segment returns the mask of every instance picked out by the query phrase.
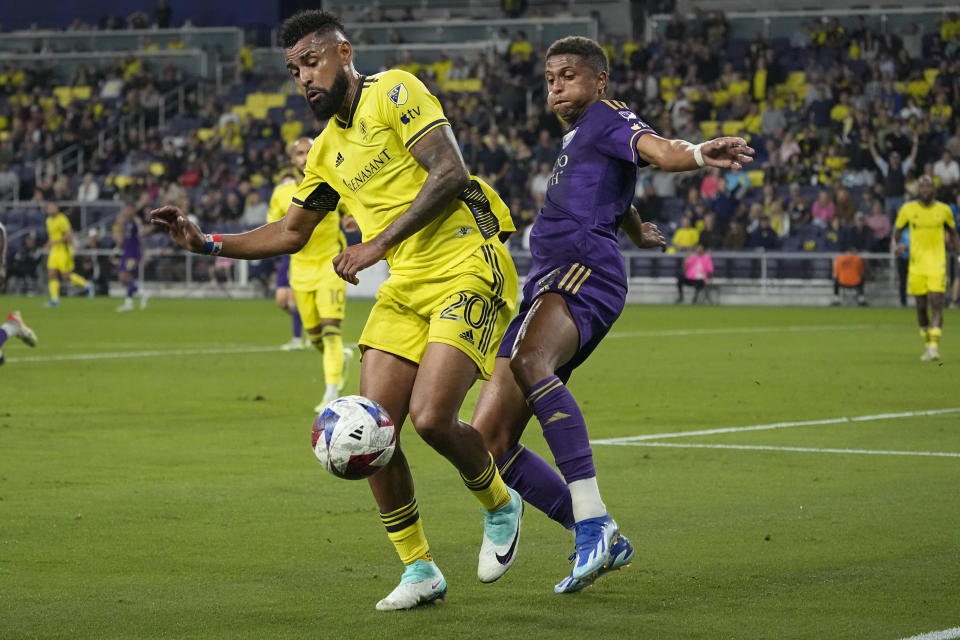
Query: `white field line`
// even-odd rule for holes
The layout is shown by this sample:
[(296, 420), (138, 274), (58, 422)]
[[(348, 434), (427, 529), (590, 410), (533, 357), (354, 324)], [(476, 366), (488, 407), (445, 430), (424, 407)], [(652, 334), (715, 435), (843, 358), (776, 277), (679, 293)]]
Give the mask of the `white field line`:
[(609, 445), (626, 444), (642, 441), (742, 432), (820, 425), (861, 422), (910, 417), (940, 415), (960, 412), (960, 407), (934, 410), (902, 412), (804, 421), (793, 421), (741, 427), (732, 427), (680, 432), (642, 435), (617, 438), (590, 440), (591, 444)]
[(952, 640), (960, 638), (960, 627), (956, 627), (944, 630), (925, 633), (901, 639), (902, 640)]
[[(68, 361), (160, 357), (172, 357), (202, 355), (222, 355), (273, 352), (283, 350), (280, 346), (239, 346), (231, 346), (191, 349), (154, 350), (126, 351), (95, 353), (62, 354), (52, 355), (17, 357), (7, 357), (7, 363), (35, 363)], [(344, 343), (345, 346), (356, 346), (355, 343)]]
[(841, 325), (797, 325), (754, 327), (725, 327), (721, 328), (662, 330), (619, 332), (611, 332), (606, 338), (661, 337), (736, 334), (772, 333), (785, 332), (814, 332), (848, 330), (876, 329), (880, 325), (868, 324), (843, 324)]
[(774, 451), (849, 454), (874, 455), (922, 456), (931, 457), (947, 457), (960, 458), (960, 453), (931, 452), (919, 451), (896, 451), (874, 450), (799, 447), (752, 445), (699, 444), (683, 443), (643, 442), (622, 443), (622, 446), (657, 447), (703, 449), (724, 449)]

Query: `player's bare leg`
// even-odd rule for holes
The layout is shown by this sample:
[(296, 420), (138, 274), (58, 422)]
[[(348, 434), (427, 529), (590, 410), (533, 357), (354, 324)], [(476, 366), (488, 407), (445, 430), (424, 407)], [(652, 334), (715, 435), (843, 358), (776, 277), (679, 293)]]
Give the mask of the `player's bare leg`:
[(548, 292), (535, 300), (519, 333), (511, 359), (511, 369), (520, 386), (525, 390), (527, 400), (541, 424), (545, 438), (569, 487), (576, 530), (574, 565), (570, 575), (554, 587), (557, 594), (577, 591), (590, 584), (605, 570), (612, 567), (616, 553), (632, 559), (634, 549), (620, 536), (617, 524), (609, 515), (600, 495), (585, 420), (573, 396), (554, 372), (561, 366), (573, 358), (579, 348), (579, 331), (563, 296)]
[(931, 331), (932, 329), (930, 315), (928, 311), (929, 305), (929, 296), (933, 294), (929, 294), (915, 296), (917, 316), (918, 324), (920, 328), (920, 333), (925, 345), (925, 350), (920, 360), (929, 361), (939, 358), (939, 353), (935, 355), (936, 349), (931, 342)]
[(483, 438), (477, 430), (459, 419), (459, 411), (467, 392), (476, 380), (477, 368), (473, 360), (459, 349), (445, 343), (433, 342), (428, 345), (421, 362), (410, 403), (410, 415), (414, 426), (422, 438), (456, 467), (467, 487), (479, 501), (485, 514), (485, 530), (478, 563), (478, 579), (483, 582), (492, 582), (500, 578), (515, 561), (523, 507), (521, 497), (503, 482), (493, 458), (486, 448)]
[(369, 348), (364, 354), (361, 364), (360, 394), (381, 404), (395, 422), (398, 438), (397, 447), (389, 463), (367, 480), (379, 508), (381, 520), (405, 567), (400, 584), (385, 598), (376, 604), (377, 610), (392, 610), (407, 609), (443, 598), (446, 592), (446, 583), (431, 556), (414, 496), (414, 482), (398, 436), (408, 413), (409, 400), (417, 373), (417, 364), (384, 352)]
[(945, 294), (938, 292), (929, 292), (927, 296), (930, 308), (930, 328), (928, 332), (928, 350), (931, 360), (940, 360), (939, 345), (942, 333), (943, 309)]

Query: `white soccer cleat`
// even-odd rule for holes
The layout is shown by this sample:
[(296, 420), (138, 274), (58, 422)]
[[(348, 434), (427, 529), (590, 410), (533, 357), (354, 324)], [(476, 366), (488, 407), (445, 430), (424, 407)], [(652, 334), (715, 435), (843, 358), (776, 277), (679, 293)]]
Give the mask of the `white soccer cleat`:
[(140, 302), (139, 306), (140, 310), (145, 310), (147, 307), (149, 298), (149, 294), (145, 291), (141, 291), (140, 296)]
[(484, 535), (479, 556), (477, 575), (480, 582), (489, 583), (496, 581), (510, 568), (515, 561), (522, 517), (524, 508), (522, 497), (513, 489), (506, 487), (511, 499), (506, 505), (494, 511), (483, 510), (485, 514)]
[(25, 324), (19, 311), (13, 311), (7, 315), (7, 321), (16, 325), (16, 335), (26, 344), (31, 347), (35, 347), (38, 341), (37, 337), (34, 331)]
[(292, 337), (287, 343), (284, 343), (281, 347), (281, 351), (286, 351), (301, 350), (305, 348), (304, 344), (301, 338)]
[(122, 305), (118, 306), (116, 309), (117, 312), (126, 312), (134, 310), (134, 304), (132, 298), (127, 298)]
[(926, 348), (924, 353), (921, 357), (921, 361), (936, 361), (940, 360), (940, 356), (939, 351), (937, 346), (933, 345), (928, 345)]
[(437, 600), (444, 601), (447, 590), (446, 581), (434, 562), (419, 559), (406, 568), (399, 584), (387, 597), (379, 601), (376, 605), (376, 609), (380, 611), (388, 611), (410, 609), (423, 604), (428, 604)]

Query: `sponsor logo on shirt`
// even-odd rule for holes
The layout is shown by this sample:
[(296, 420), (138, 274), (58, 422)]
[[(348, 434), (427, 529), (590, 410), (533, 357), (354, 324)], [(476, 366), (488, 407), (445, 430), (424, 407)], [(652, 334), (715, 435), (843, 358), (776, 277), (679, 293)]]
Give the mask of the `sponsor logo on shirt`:
[(402, 82), (391, 89), (388, 94), (388, 97), (394, 104), (397, 108), (406, 103), (409, 96), (408, 91)]
[(618, 112), (621, 117), (628, 121), (632, 120), (637, 118), (636, 114), (629, 110), (622, 110)]
[(467, 342), (472, 345), (474, 345), (474, 338), (472, 330), (468, 330), (463, 332), (459, 334), (459, 337)]
[(457, 230), (455, 234), (455, 238), (462, 238), (468, 235), (474, 231), (471, 227), (463, 226)]
[(562, 148), (564, 148), (572, 141), (578, 130), (578, 128), (575, 128), (563, 136), (562, 141)]
[(414, 119), (420, 115), (420, 107), (415, 107), (411, 109), (408, 109), (405, 113), (401, 114), (400, 118), (401, 122), (405, 125), (410, 123)]
[(357, 191), (370, 181), (369, 180), (375, 176), (393, 159), (389, 154), (386, 148), (382, 151), (365, 163), (355, 175), (350, 180), (342, 179), (345, 186), (353, 192)]
[(335, 167), (339, 167), (343, 162), (344, 158), (340, 152), (338, 152), (335, 161)]

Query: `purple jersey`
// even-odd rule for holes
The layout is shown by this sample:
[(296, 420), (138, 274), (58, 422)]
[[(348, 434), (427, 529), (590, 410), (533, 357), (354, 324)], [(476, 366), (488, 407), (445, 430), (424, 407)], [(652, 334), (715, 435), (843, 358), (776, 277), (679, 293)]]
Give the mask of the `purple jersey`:
[(624, 263), (617, 241), (617, 228), (634, 198), (638, 166), (646, 164), (638, 156), (635, 146), (638, 137), (654, 131), (621, 101), (601, 100), (589, 106), (563, 136), (563, 146), (548, 183), (545, 202), (532, 227), (529, 240), (532, 255), (531, 276), (538, 275), (565, 264), (581, 263), (620, 282), (626, 283)]
[(140, 233), (138, 224), (132, 220), (127, 220), (123, 223), (122, 232), (122, 252), (124, 257), (136, 258), (138, 261), (141, 256), (141, 247), (139, 233)]

